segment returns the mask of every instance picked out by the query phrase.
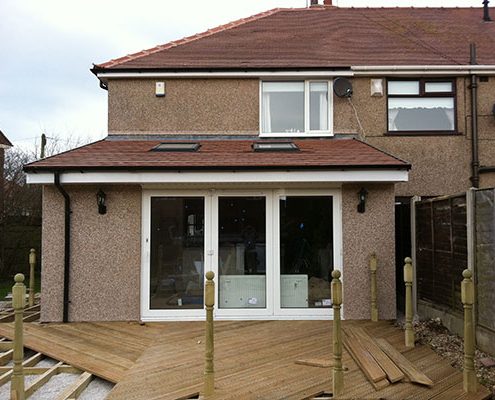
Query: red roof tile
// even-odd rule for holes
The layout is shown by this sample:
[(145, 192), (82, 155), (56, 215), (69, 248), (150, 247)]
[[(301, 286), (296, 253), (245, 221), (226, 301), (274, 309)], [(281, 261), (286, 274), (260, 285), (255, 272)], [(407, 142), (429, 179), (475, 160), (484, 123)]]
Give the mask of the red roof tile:
[(253, 152), (252, 145), (256, 140), (198, 140), (202, 147), (196, 152), (164, 152), (150, 151), (164, 140), (104, 140), (26, 165), (25, 171), (46, 170), (95, 170), (116, 169), (133, 170), (131, 169), (191, 170), (216, 169), (220, 170), (253, 169), (301, 169), (379, 168), (408, 169), (409, 164), (360, 141), (352, 139), (305, 139), (292, 141), (301, 149), (295, 152)]
[(307, 9), (276, 9), (212, 29), (206, 32), (114, 60), (95, 66), (95, 70), (188, 69), (211, 68), (325, 68), (366, 65), (464, 65), (469, 63), (469, 43), (474, 42), (478, 45), (478, 64), (495, 65), (495, 22), (483, 22), (483, 8), (355, 8), (315, 7)]

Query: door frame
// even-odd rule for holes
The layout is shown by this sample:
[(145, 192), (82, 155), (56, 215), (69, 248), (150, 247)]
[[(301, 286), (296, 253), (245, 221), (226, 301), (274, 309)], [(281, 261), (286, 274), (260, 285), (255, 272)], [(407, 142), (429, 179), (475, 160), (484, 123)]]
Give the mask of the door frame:
[[(202, 320), (206, 317), (204, 308), (199, 309), (167, 310), (151, 310), (149, 306), (150, 286), (149, 288), (150, 270), (151, 218), (151, 197), (203, 197), (205, 209), (204, 234), (204, 272), (211, 270), (215, 273), (216, 288), (215, 293), (215, 317), (219, 319), (251, 319), (255, 320), (266, 319), (333, 319), (333, 312), (331, 308), (284, 309), (280, 307), (280, 252), (278, 251), (280, 244), (279, 226), (280, 222), (279, 202), (280, 196), (332, 196), (333, 202), (333, 231), (334, 267), (342, 272), (343, 258), (342, 223), (342, 195), (340, 187), (335, 189), (251, 189), (214, 190), (142, 189), (142, 217), (140, 313), (142, 321), (193, 320)], [(230, 197), (248, 197), (265, 196), (266, 202), (266, 308), (260, 309), (253, 308), (239, 309), (218, 309), (219, 288), (218, 276), (218, 197)]]

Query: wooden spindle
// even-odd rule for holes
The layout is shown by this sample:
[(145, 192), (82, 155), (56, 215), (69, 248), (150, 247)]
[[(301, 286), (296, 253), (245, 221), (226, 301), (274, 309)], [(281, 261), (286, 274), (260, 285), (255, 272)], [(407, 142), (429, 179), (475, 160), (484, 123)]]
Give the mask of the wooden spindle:
[(34, 248), (33, 247), (30, 251), (29, 258), (30, 272), (29, 283), (29, 307), (32, 307), (34, 305), (35, 295), (35, 274), (36, 256), (36, 252)]
[(13, 297), (12, 304), (15, 316), (14, 329), (13, 358), (13, 371), (11, 381), (11, 400), (25, 400), (25, 393), (23, 369), (22, 365), (24, 356), (23, 339), (23, 313), (25, 305), (26, 288), (23, 282), (25, 278), (23, 274), (16, 274), (14, 279), (15, 283), (12, 289), (12, 293)]
[(378, 315), (377, 294), (377, 257), (375, 253), (373, 253), (370, 258), (371, 288), (371, 320), (377, 323), (378, 319)]
[(412, 259), (408, 257), (405, 258), (404, 272), (405, 292), (406, 290), (405, 297), (405, 347), (415, 347), (415, 337), (413, 327), (413, 315), (412, 292), (413, 274)]
[(462, 274), (464, 279), (461, 284), (461, 300), (463, 304), (464, 312), (464, 355), (463, 378), (463, 387), (465, 392), (472, 393), (477, 392), (477, 381), (474, 363), (475, 349), (475, 329), (473, 321), (474, 286), (472, 279), (472, 273), (469, 269), (465, 269)]
[(333, 308), (333, 371), (332, 382), (333, 396), (335, 397), (341, 395), (344, 390), (343, 368), (342, 363), (342, 345), (341, 322), (342, 289), (342, 284), (340, 280), (341, 272), (338, 270), (333, 270), (332, 273), (331, 292)]
[(213, 280), (215, 275), (213, 271), (206, 272), (205, 295), (206, 321), (206, 330), (205, 353), (205, 365), (204, 376), (205, 380), (204, 385), (204, 395), (209, 396), (214, 394), (214, 336), (213, 315), (215, 291), (215, 285)]

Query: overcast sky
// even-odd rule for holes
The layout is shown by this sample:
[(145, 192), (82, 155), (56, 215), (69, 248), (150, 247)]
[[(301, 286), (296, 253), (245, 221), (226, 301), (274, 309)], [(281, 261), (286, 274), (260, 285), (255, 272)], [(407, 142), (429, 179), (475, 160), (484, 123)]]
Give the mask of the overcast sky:
[[(14, 145), (29, 146), (44, 132), (51, 135), (99, 138), (106, 136), (107, 116), (107, 93), (99, 88), (97, 79), (89, 70), (93, 63), (98, 63), (209, 29), (214, 26), (276, 7), (304, 7), (307, 0), (142, 0), (138, 1), (110, 0), (0, 0), (0, 129), (10, 138)], [(339, 6), (446, 6), (482, 6), (482, 0), (342, 0), (333, 0)]]

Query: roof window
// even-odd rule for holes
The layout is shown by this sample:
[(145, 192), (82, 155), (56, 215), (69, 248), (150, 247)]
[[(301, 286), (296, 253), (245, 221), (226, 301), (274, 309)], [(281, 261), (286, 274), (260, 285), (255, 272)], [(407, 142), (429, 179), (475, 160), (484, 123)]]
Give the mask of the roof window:
[(254, 152), (276, 152), (299, 151), (298, 147), (295, 143), (291, 142), (256, 142), (252, 145)]
[(164, 152), (196, 152), (200, 148), (200, 144), (196, 142), (169, 142), (165, 143), (161, 143), (153, 148), (152, 147), (151, 151)]

